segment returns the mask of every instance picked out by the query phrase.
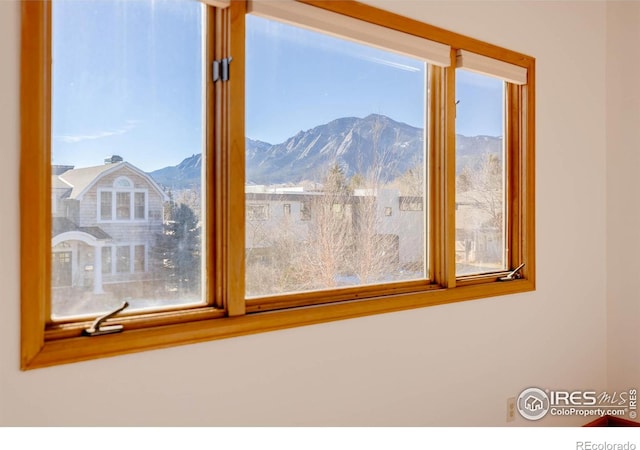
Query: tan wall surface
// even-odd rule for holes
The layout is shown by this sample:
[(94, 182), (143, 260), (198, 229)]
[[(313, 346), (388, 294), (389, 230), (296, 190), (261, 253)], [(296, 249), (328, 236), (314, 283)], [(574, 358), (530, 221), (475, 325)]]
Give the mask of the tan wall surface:
[(608, 381), (610, 390), (640, 389), (640, 286), (637, 281), (640, 270), (640, 187), (638, 175), (640, 171), (640, 66), (639, 54), (640, 42), (640, 2), (608, 2), (607, 9), (607, 196), (607, 281), (608, 305)]
[[(506, 399), (529, 387), (605, 390), (607, 382), (606, 222), (607, 155), (606, 114), (606, 3), (599, 2), (374, 1), (379, 4), (418, 19), (535, 56), (538, 68), (537, 161), (537, 234), (538, 288), (535, 292), (337, 322), (25, 372), (19, 372), (19, 230), (18, 177), (19, 159), (18, 110), (19, 4), (14, 1), (0, 1), (0, 139), (3, 162), (0, 166), (0, 185), (5, 213), (0, 225), (0, 252), (3, 256), (0, 284), (2, 291), (0, 307), (0, 425), (206, 425), (448, 425), (473, 426), (580, 425), (587, 421), (580, 418), (547, 418), (535, 424), (519, 419), (506, 425)], [(631, 301), (628, 288), (620, 292), (618, 316), (622, 318)], [(87, 408), (87, 403), (108, 386), (100, 408)], [(610, 375), (613, 380), (620, 364), (615, 358)], [(624, 19), (610, 14), (609, 27)], [(634, 137), (621, 129), (620, 139)], [(610, 261), (623, 251), (609, 253)], [(625, 336), (638, 339), (637, 330)], [(625, 191), (624, 183), (615, 189)]]

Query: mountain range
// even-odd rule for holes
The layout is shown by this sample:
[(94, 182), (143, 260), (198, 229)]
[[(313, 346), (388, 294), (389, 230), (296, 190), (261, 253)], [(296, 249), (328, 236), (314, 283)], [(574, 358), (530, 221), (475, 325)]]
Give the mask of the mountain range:
[[(367, 175), (375, 171), (378, 179), (383, 182), (391, 181), (414, 167), (423, 160), (424, 144), (423, 130), (378, 114), (373, 114), (363, 118), (350, 117), (340, 118), (305, 131), (301, 131), (278, 145), (246, 138), (246, 184), (267, 184), (300, 183), (304, 181), (321, 182), (329, 167), (337, 162), (348, 177), (356, 174)], [(176, 166), (167, 167), (149, 173), (159, 184), (174, 189), (181, 189), (197, 186), (200, 180), (202, 156), (196, 153)], [(457, 171), (466, 165), (473, 165), (486, 153), (500, 155), (502, 138), (498, 137), (484, 136), (469, 137), (456, 135)]]

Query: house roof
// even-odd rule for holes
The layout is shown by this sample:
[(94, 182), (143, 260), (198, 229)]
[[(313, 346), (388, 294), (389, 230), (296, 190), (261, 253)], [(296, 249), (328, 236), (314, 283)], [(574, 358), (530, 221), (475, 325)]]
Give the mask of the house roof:
[(64, 180), (59, 177), (59, 175), (52, 175), (52, 188), (55, 189), (72, 189), (73, 186)]
[(107, 172), (109, 173), (116, 170), (124, 164), (124, 162), (113, 164), (106, 164), (102, 165), (69, 170), (59, 176), (58, 178), (72, 186), (72, 191), (69, 198), (75, 199), (81, 196), (82, 193), (99, 178)]
[(153, 188), (163, 197), (164, 201), (168, 201), (168, 197), (156, 182), (149, 175), (127, 162), (117, 162), (119, 163), (108, 164), (69, 170), (58, 176), (59, 179), (73, 188), (68, 198), (81, 200), (84, 194), (98, 181), (104, 176), (124, 168), (127, 168), (143, 177), (147, 179)]
[(52, 238), (60, 234), (71, 231), (78, 231), (86, 233), (94, 237), (99, 240), (108, 240), (112, 237), (99, 227), (94, 226), (88, 227), (79, 227), (73, 222), (67, 218), (63, 217), (54, 217), (52, 220)]

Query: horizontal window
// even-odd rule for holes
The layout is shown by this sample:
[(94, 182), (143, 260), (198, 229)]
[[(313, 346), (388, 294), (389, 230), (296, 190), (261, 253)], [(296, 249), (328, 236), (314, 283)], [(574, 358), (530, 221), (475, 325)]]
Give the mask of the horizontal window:
[[(26, 369), (346, 318), (527, 291), (535, 288), (534, 213), (534, 58), (355, 2), (180, 0), (113, 2), (23, 2), (21, 122), (23, 171), (21, 175), (22, 267), (22, 369)], [(111, 312), (109, 318), (97, 324), (96, 319)]]

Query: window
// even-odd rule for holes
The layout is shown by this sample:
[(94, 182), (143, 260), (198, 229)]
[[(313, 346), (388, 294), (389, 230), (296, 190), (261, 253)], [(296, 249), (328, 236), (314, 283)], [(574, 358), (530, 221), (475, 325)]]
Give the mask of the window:
[(310, 205), (308, 201), (302, 201), (300, 204), (300, 220), (307, 221), (311, 219), (311, 212)]
[[(110, 221), (115, 219), (116, 221), (147, 220), (147, 195), (149, 190), (146, 188), (135, 188), (132, 182), (127, 177), (119, 177), (113, 182), (113, 186), (96, 188), (99, 194), (99, 221)], [(73, 169), (62, 175), (62, 176), (73, 180)], [(89, 203), (90, 199), (86, 199), (83, 197), (78, 200), (83, 207)], [(100, 180), (97, 176), (94, 180)]]
[(115, 192), (116, 200), (116, 220), (129, 220), (131, 217), (131, 194), (128, 192)]
[(146, 272), (146, 252), (145, 245), (134, 245), (134, 258), (133, 262), (134, 266), (134, 272)]
[(130, 272), (131, 263), (130, 254), (130, 246), (117, 246), (116, 249), (116, 272), (121, 273), (125, 273)]
[(246, 209), (246, 216), (248, 221), (264, 221), (268, 220), (269, 216), (269, 204), (247, 204)]
[(71, 286), (71, 264), (72, 252), (64, 251), (60, 251), (52, 253), (52, 287)]
[(423, 211), (423, 199), (418, 197), (399, 197), (399, 211)]
[(456, 77), (457, 110), (456, 123), (457, 136), (456, 149), (457, 172), (456, 183), (456, 247), (464, 247), (464, 253), (456, 258), (456, 275), (466, 275), (497, 271), (506, 269), (505, 224), (505, 192), (506, 182), (504, 168), (505, 155), (504, 148), (504, 100), (505, 82), (497, 78), (458, 69)]
[[(22, 77), (22, 191), (22, 369), (26, 369), (333, 320), (532, 290), (535, 286), (534, 185), (534, 58), (355, 2), (253, 1), (114, 0), (105, 2), (23, 2)], [(126, 299), (131, 305), (108, 322), (124, 325), (120, 336), (83, 336), (83, 332), (97, 316), (118, 307)], [(116, 146), (129, 153), (97, 159)], [(517, 276), (499, 281), (524, 262)], [(120, 24), (121, 17), (137, 18)]]
[[(129, 244), (125, 245), (111, 246), (109, 245), (101, 248), (102, 270), (103, 275), (120, 274), (126, 274), (134, 272), (139, 273), (148, 271), (147, 265), (146, 246), (143, 244)], [(107, 283), (113, 283), (120, 280), (116, 277), (107, 278)], [(115, 260), (111, 257), (115, 254)], [(129, 282), (134, 280), (124, 280)]]
[(144, 192), (135, 192), (134, 196), (135, 200), (134, 209), (134, 219), (139, 220), (145, 220), (146, 196)]
[(125, 188), (123, 189), (131, 188), (133, 187), (132, 183), (128, 178), (124, 177), (121, 176), (114, 181), (114, 187), (117, 188)]
[(102, 248), (102, 270), (103, 274), (108, 274), (112, 273), (112, 248), (108, 246)]
[(106, 221), (112, 219), (112, 192), (106, 191), (100, 191), (100, 219)]

